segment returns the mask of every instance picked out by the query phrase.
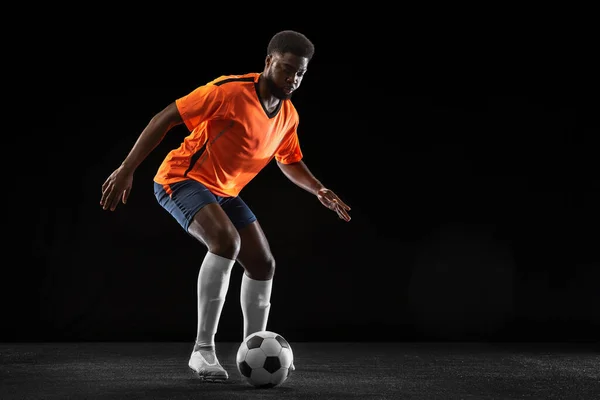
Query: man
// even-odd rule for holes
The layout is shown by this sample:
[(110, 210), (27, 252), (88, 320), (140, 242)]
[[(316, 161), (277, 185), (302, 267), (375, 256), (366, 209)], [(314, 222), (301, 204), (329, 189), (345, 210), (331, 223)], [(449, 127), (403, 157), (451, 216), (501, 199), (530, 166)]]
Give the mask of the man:
[(266, 330), (275, 265), (268, 242), (256, 217), (238, 194), (274, 157), (283, 174), (301, 188), (315, 195), (322, 204), (335, 212), (343, 221), (350, 221), (349, 207), (332, 191), (315, 178), (302, 160), (297, 131), (299, 120), (298, 114), (291, 101), (292, 94), (300, 85), (314, 52), (314, 46), (306, 36), (298, 32), (287, 30), (275, 34), (269, 42), (263, 72), (219, 77), (171, 103), (151, 119), (122, 163), (103, 183), (100, 203), (104, 210), (115, 210), (119, 202), (126, 203), (131, 191), (134, 171), (175, 125), (184, 124), (190, 132), (181, 145), (166, 156), (154, 178), (154, 192), (159, 204), (173, 216), (185, 231), (204, 245), (208, 250), (200, 267), (197, 284), (197, 337), (188, 364), (203, 380), (222, 381), (229, 377), (217, 359), (214, 339), (229, 284), (230, 273), (236, 260), (244, 269), (240, 297), (243, 316), (243, 339), (254, 332)]

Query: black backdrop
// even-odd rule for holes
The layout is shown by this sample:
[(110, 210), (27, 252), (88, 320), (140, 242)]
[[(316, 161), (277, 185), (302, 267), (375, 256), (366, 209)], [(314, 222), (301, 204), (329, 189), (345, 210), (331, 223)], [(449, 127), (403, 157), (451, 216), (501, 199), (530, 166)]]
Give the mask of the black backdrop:
[[(206, 28), (179, 30), (105, 21), (100, 25), (62, 26), (37, 45), (49, 61), (36, 77), (50, 88), (31, 92), (30, 104), (37, 101), (49, 117), (31, 116), (17, 140), (21, 149), (36, 143), (35, 162), (26, 160), (21, 167), (19, 208), (12, 197), (9, 213), (25, 236), (10, 235), (19, 251), (6, 271), (4, 323), (0, 339), (11, 341), (52, 340), (193, 340), (196, 326), (195, 283), (205, 249), (188, 237), (154, 199), (151, 180), (164, 155), (182, 140), (185, 128), (175, 128), (136, 172), (130, 202), (110, 214), (99, 206), (101, 183), (123, 159), (150, 118), (170, 102), (218, 75), (262, 71), (267, 41), (278, 29), (301, 29), (315, 42), (317, 52), (294, 102), (301, 116), (300, 135), (307, 166), (352, 207), (350, 224), (341, 221), (315, 199), (286, 180), (275, 165), (269, 165), (241, 194), (262, 222), (277, 261), (269, 328), (295, 340), (455, 340), (596, 341), (600, 332), (598, 146), (597, 100), (588, 84), (585, 54), (558, 40), (560, 34), (514, 35), (439, 29), (361, 29), (353, 24), (328, 29), (316, 23), (230, 26), (225, 32)], [(236, 265), (216, 340), (240, 340), (242, 323), (238, 297), (242, 269)]]

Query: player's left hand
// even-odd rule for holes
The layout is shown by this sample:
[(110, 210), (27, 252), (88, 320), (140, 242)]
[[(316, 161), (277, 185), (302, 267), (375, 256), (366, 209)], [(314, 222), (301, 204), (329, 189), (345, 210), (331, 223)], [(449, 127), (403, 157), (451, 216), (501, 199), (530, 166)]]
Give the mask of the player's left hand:
[(336, 212), (339, 218), (345, 220), (347, 223), (351, 218), (348, 213), (351, 208), (340, 199), (334, 192), (327, 188), (323, 188), (317, 192), (317, 196), (320, 202), (326, 207)]

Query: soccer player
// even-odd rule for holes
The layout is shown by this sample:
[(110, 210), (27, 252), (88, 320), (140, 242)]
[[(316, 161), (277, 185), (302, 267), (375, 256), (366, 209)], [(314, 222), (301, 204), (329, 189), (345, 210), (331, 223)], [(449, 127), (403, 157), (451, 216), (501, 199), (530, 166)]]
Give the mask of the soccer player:
[(274, 158), (282, 173), (296, 185), (314, 195), (326, 207), (333, 211), (344, 221), (350, 221), (349, 206), (312, 174), (304, 162), (298, 136), (299, 116), (290, 99), (301, 83), (314, 52), (314, 44), (301, 32), (286, 30), (275, 34), (269, 42), (263, 71), (238, 75), (221, 76), (199, 87), (168, 105), (151, 119), (120, 166), (110, 174), (103, 184), (100, 204), (104, 210), (114, 211), (121, 201), (125, 205), (130, 194), (135, 170), (173, 127), (184, 123), (189, 132), (179, 147), (170, 151), (159, 167), (154, 179), (154, 193), (158, 202), (180, 225), (184, 230), (208, 249), (199, 270), (197, 285), (197, 336), (188, 364), (200, 378), (210, 381), (225, 381), (229, 376), (218, 360), (215, 350), (215, 336), (229, 284), (231, 270), (236, 261), (244, 268), (240, 298), (243, 317), (243, 339), (252, 333), (266, 329), (275, 267), (275, 261), (264, 233), (256, 217), (240, 196), (241, 190)]

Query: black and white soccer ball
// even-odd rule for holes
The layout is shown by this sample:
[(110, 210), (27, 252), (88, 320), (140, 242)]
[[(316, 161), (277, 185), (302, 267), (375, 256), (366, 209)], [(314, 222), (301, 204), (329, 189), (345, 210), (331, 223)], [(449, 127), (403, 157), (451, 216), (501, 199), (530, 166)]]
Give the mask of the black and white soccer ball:
[(261, 331), (249, 335), (241, 344), (237, 352), (236, 362), (238, 370), (243, 378), (251, 385), (260, 388), (271, 388), (281, 384), (288, 379), (291, 374), (290, 367), (293, 363), (293, 351), (288, 341), (279, 334), (269, 331)]

